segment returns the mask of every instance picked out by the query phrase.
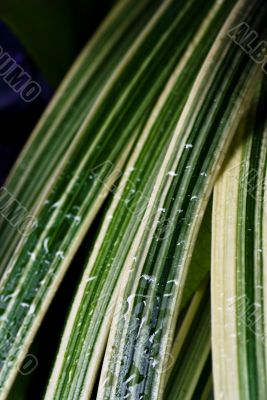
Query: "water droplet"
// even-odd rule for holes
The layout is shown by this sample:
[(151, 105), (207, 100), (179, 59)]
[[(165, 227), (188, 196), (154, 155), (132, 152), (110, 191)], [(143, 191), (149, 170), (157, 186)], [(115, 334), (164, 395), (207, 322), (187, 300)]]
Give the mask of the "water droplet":
[(172, 176), (176, 176), (179, 175), (175, 173), (175, 171), (168, 171), (167, 175)]
[(62, 259), (63, 261), (64, 257), (65, 259), (63, 251), (57, 251), (56, 254), (56, 256)]
[(47, 253), (49, 253), (48, 245), (49, 239), (50, 238), (46, 238), (44, 241), (43, 245), (46, 252)]
[(55, 209), (59, 207), (61, 203), (61, 201), (58, 201), (54, 203), (51, 207), (51, 209)]
[(88, 282), (95, 280), (97, 277), (98, 276), (92, 276), (88, 278), (87, 281)]
[(33, 252), (28, 251), (28, 255), (30, 256), (31, 261), (35, 261), (36, 259), (36, 254)]

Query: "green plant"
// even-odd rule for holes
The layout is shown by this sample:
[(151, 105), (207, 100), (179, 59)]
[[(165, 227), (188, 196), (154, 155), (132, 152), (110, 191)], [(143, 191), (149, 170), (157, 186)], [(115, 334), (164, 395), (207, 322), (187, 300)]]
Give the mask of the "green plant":
[[(7, 190), (38, 221), (21, 235), (21, 229), (15, 230), (13, 224), (3, 223), (1, 227), (1, 248), (0, 341), (6, 344), (0, 350), (0, 398), (5, 398), (56, 291), (82, 241), (97, 215), (101, 215), (97, 231), (91, 239), (93, 246), (86, 262), (77, 292), (72, 303), (45, 397), (49, 399), (83, 399), (95, 396), (99, 399), (175, 399), (208, 398), (211, 387), (209, 290), (206, 284), (210, 261), (210, 208), (208, 204), (214, 185), (212, 247), (212, 351), (215, 356), (212, 367), (216, 399), (224, 392), (226, 399), (263, 398), (266, 394), (263, 368), (265, 364), (264, 345), (254, 335), (252, 344), (246, 345), (247, 326), (241, 333), (245, 338), (234, 344), (233, 364), (240, 367), (239, 372), (224, 374), (221, 353), (228, 351), (228, 337), (220, 337), (225, 328), (221, 312), (238, 321), (237, 306), (227, 310), (223, 289), (228, 290), (228, 276), (221, 273), (220, 260), (233, 276), (230, 281), (233, 297), (245, 294), (263, 308), (263, 293), (256, 286), (264, 286), (262, 273), (267, 258), (256, 251), (263, 248), (265, 224), (263, 185), (254, 187), (256, 200), (250, 200), (249, 184), (239, 185), (248, 168), (258, 171), (254, 180), (261, 182), (266, 178), (266, 127), (263, 103), (266, 99), (265, 81), (257, 64), (229, 38), (228, 31), (243, 20), (261, 36), (265, 33), (266, 3), (257, 0), (185, 1), (128, 0), (119, 2), (72, 68), (36, 128), (6, 183)], [(252, 167), (237, 166), (234, 177), (216, 180), (231, 149), (242, 148), (229, 163), (238, 163), (247, 158)], [(17, 206), (4, 204), (2, 211), (11, 219), (20, 218)], [(248, 256), (258, 272), (247, 274), (243, 264)], [(239, 147), (233, 137), (245, 129), (247, 133)], [(236, 259), (238, 255), (238, 284), (232, 267)], [(255, 224), (252, 237), (247, 230), (248, 223)], [(223, 198), (221, 191), (227, 196), (234, 192), (233, 201)], [(235, 218), (228, 223), (227, 212), (234, 213)], [(258, 326), (262, 334), (265, 326), (262, 321)], [(246, 367), (242, 357), (248, 353)], [(219, 252), (226, 250), (222, 259)]]

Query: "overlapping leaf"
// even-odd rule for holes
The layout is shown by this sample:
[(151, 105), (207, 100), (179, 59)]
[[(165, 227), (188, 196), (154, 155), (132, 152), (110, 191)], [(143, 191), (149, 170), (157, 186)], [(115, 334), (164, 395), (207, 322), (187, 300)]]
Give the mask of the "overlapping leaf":
[[(48, 305), (85, 233), (118, 175), (139, 132), (141, 127), (196, 29), (198, 18), (191, 31), (180, 40), (180, 35), (185, 26), (181, 16), (192, 16), (193, 10), (189, 3), (179, 12), (182, 2), (144, 2), (140, 4), (131, 1), (122, 3), (84, 54), (62, 87), (19, 161), (8, 183), (8, 190), (29, 210), (34, 206), (38, 224), (37, 228), (17, 245), (17, 237), (7, 223), (2, 229), (3, 247), (1, 294), (1, 340), (6, 341), (6, 345), (1, 351), (2, 368), (0, 375), (0, 381), (3, 397), (15, 375), (17, 364), (21, 361)], [(124, 21), (130, 12), (131, 17)], [(106, 49), (102, 49), (107, 40)], [(88, 89), (89, 82), (93, 88)]]
[[(71, 311), (47, 394), (47, 398), (70, 396), (77, 399), (88, 396), (92, 389), (103, 349), (108, 332), (109, 321), (111, 317), (119, 281), (132, 242), (139, 227), (149, 232), (150, 226), (149, 221), (142, 221), (156, 179), (159, 172), (176, 123), (180, 115), (185, 101), (201, 64), (210, 47), (219, 28), (229, 8), (228, 3), (218, 11), (218, 6), (214, 7), (208, 19), (201, 24), (198, 34), (194, 36), (194, 42), (185, 53), (164, 91), (144, 130), (143, 135), (137, 143), (135, 151), (129, 161), (123, 178), (114, 194), (115, 198), (108, 212), (95, 246), (95, 250), (90, 258)], [(164, 210), (155, 209), (155, 215), (159, 216)], [(201, 23), (203, 16), (199, 15), (199, 20), (195, 20), (196, 25)], [(191, 11), (195, 11), (196, 4), (192, 1)], [(190, 13), (181, 16), (190, 18)], [(176, 7), (175, 1), (170, 7)]]
[[(8, 224), (3, 226), (2, 264), (1, 299), (1, 333), (6, 345), (1, 351), (3, 367), (1, 373), (3, 396), (16, 372), (16, 364), (20, 362), (47, 306), (89, 225), (118, 174), (116, 167), (122, 165), (146, 114), (150, 110), (167, 79), (196, 30), (201, 16), (177, 47), (177, 41), (187, 22), (181, 18), (186, 15), (189, 20), (195, 10), (189, 2), (178, 14), (174, 12), (180, 8), (180, 3), (165, 2), (157, 11), (157, 2), (137, 4), (127, 2), (118, 8), (70, 74), (37, 129), (9, 180), (8, 189), (29, 211), (35, 208), (39, 226), (30, 236), (25, 238), (16, 247), (18, 238)], [(141, 29), (155, 11), (154, 16), (139, 35)], [(129, 12), (132, 18), (122, 23)], [(96, 79), (96, 68), (100, 68)], [(108, 44), (103, 51), (103, 43)]]
[[(262, 13), (260, 19), (258, 5), (265, 12), (264, 4), (255, 4), (239, 1), (230, 15), (211, 51), (190, 94), (189, 99), (181, 116), (171, 141), (153, 190), (148, 207), (144, 216), (144, 221), (151, 218), (153, 224), (149, 232), (140, 227), (126, 260), (127, 269), (124, 273), (115, 315), (112, 324), (98, 391), (98, 399), (137, 398), (157, 399), (163, 397), (164, 385), (164, 365), (171, 345), (183, 287), (193, 247), (205, 206), (217, 173), (240, 119), (242, 109), (247, 106), (252, 93), (245, 96), (249, 88), (255, 87), (251, 77), (255, 76), (254, 68), (245, 54), (236, 51), (226, 36), (228, 29), (239, 21), (240, 15), (261, 32), (263, 26)], [(172, 222), (168, 240), (161, 240), (162, 218), (152, 219), (153, 210), (161, 208), (167, 211), (163, 216)]]
[[(261, 34), (263, 30), (267, 7), (262, 0), (216, 1), (210, 0), (205, 2), (172, 0), (138, 2), (130, 0), (120, 3), (72, 69), (26, 147), (7, 183), (8, 191), (39, 221), (36, 229), (22, 239), (9, 223), (1, 225), (0, 341), (6, 345), (0, 348), (0, 397), (5, 398), (21, 361), (25, 355), (46, 310), (87, 230), (109, 192), (113, 191), (113, 200), (107, 212), (73, 304), (46, 397), (80, 399), (90, 397), (108, 337), (108, 343), (98, 390), (98, 399), (140, 398), (153, 400), (163, 397), (170, 351), (191, 257), (199, 229), (214, 182), (244, 111), (250, 107), (258, 70), (245, 53), (239, 52), (227, 36), (228, 30), (243, 19)], [(199, 352), (205, 354), (198, 370), (190, 373), (195, 377), (194, 396), (198, 387), (204, 397), (210, 385), (207, 351)], [(254, 395), (264, 393), (266, 381), (240, 374)], [(256, 359), (257, 368), (264, 365), (263, 348), (257, 340), (256, 350), (260, 356)], [(205, 332), (200, 348), (206, 349), (207, 327), (204, 312), (201, 324)], [(258, 221), (262, 221), (262, 202), (255, 208)], [(15, 217), (18, 213), (11, 206), (6, 219)], [(260, 289), (251, 296), (262, 302)], [(251, 149), (259, 151), (260, 144), (252, 141)], [(262, 245), (262, 236), (255, 234), (257, 245)], [(241, 368), (252, 368), (252, 364), (243, 363)], [(246, 207), (254, 210), (252, 203), (248, 201)], [(266, 160), (260, 152), (261, 165)], [(118, 188), (113, 184), (120, 177)], [(254, 349), (248, 344), (247, 353)]]

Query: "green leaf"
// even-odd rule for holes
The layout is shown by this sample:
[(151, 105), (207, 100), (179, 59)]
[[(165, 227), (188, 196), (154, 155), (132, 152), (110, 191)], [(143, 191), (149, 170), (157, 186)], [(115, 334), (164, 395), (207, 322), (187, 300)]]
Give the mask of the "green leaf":
[[(14, 225), (3, 224), (1, 231), (2, 243), (1, 320), (0, 335), (5, 345), (0, 354), (3, 365), (0, 375), (2, 396), (5, 396), (15, 376), (17, 369), (27, 351), (44, 314), (70, 262), (87, 230), (116, 179), (149, 113), (199, 25), (204, 9), (181, 41), (180, 36), (188, 22), (180, 17), (187, 11), (189, 20), (195, 12), (191, 2), (186, 5), (179, 15), (173, 12), (180, 8), (180, 3), (163, 4), (159, 7), (156, 1), (139, 4), (131, 0), (119, 6), (75, 65), (44, 116), (19, 160), (7, 184), (9, 193), (30, 212), (34, 212), (38, 222), (36, 229), (18, 242), (19, 234), (14, 234)], [(18, 218), (17, 210), (8, 210), (7, 219)], [(145, 130), (138, 143), (144, 141)], [(11, 339), (6, 342), (7, 334)]]
[(219, 396), (243, 400), (256, 398), (261, 399), (265, 398), (267, 390), (266, 371), (265, 329), (266, 307), (265, 281), (266, 259), (266, 214), (267, 130), (266, 109), (267, 87), (265, 78), (262, 85), (257, 85), (257, 94), (253, 106), (240, 125), (239, 134), (239, 145), (226, 164), (223, 172), (215, 187), (213, 218), (212, 290), (213, 311), (212, 316), (214, 372), (215, 396)]
[[(158, 108), (154, 111), (145, 129), (146, 141), (142, 138), (128, 164), (126, 176), (119, 185), (119, 190), (114, 192), (115, 198), (108, 212), (101, 231), (95, 245), (95, 249), (89, 261), (83, 277), (70, 314), (64, 334), (54, 370), (47, 393), (47, 398), (55, 397), (60, 398), (68, 393), (74, 398), (79, 398), (84, 395), (89, 396), (93, 386), (108, 332), (110, 318), (116, 297), (119, 282), (131, 244), (135, 237), (138, 227), (147, 231), (151, 229), (149, 222), (142, 221), (156, 179), (167, 151), (167, 146), (181, 112), (184, 101), (180, 93), (186, 95), (189, 91), (200, 66), (212, 43), (216, 34), (215, 25), (219, 31), (218, 23), (222, 24), (228, 11), (228, 5), (214, 13), (211, 25), (204, 21), (195, 38), (194, 46), (191, 46), (181, 61), (166, 87), (158, 103)], [(181, 10), (181, 15), (190, 17), (190, 13), (184, 14)], [(179, 14), (171, 13), (176, 16), (179, 22)], [(193, 2), (192, 9), (195, 13), (195, 7)], [(164, 127), (165, 136), (161, 135)], [(67, 380), (70, 375), (72, 380)], [(128, 176), (131, 170), (130, 179)]]
[[(35, 129), (11, 173), (6, 185), (11, 194), (28, 210), (30, 214), (34, 214), (40, 199), (43, 199), (55, 183), (57, 175), (61, 174), (67, 163), (71, 153), (79, 144), (86, 151), (81, 141), (83, 140), (95, 147), (100, 146), (97, 142), (97, 132), (93, 129), (87, 131), (93, 118), (103, 118), (103, 127), (105, 121), (103, 117), (109, 113), (104, 107), (109, 101), (115, 91), (117, 100), (124, 95), (125, 88), (134, 79), (134, 71), (127, 77), (133, 57), (140, 41), (138, 35), (147, 22), (156, 5), (148, 1), (137, 6), (131, 0), (123, 6), (118, 6), (102, 26), (96, 35), (86, 47), (63, 82)], [(10, 259), (21, 237), (21, 233), (8, 224), (2, 224), (0, 235), (1, 240), (0, 257), (1, 262), (0, 269), (1, 274)], [(120, 85), (119, 75), (124, 72), (125, 86)], [(116, 85), (122, 87), (117, 90)], [(97, 161), (98, 166), (102, 161)]]
[[(243, 114), (251, 105), (259, 77), (258, 66), (229, 39), (227, 32), (243, 19), (260, 34), (264, 31), (267, 7), (263, 0), (183, 1), (128, 0), (119, 3), (74, 65), (36, 129), (14, 168), (5, 187), (0, 190), (0, 208), (3, 219), (0, 228), (0, 273), (0, 342), (0, 400), (5, 398), (56, 291), (80, 244), (108, 195), (111, 199), (87, 263), (71, 309), (47, 392), (46, 399), (61, 398), (81, 399), (90, 397), (104, 356), (97, 397), (102, 400), (127, 398), (160, 399), (165, 392), (169, 354), (172, 347), (178, 316), (207, 270), (201, 259), (199, 263), (191, 263), (194, 252), (198, 258), (197, 237), (215, 181)], [(186, 347), (189, 352), (183, 363), (194, 379), (194, 385), (186, 391), (193, 396), (207, 396), (211, 385), (209, 362), (207, 358), (207, 313), (200, 313), (201, 328), (205, 333), (199, 342), (194, 340)], [(200, 343), (198, 368), (192, 369), (196, 343)], [(35, 226), (25, 223), (30, 215), (36, 218)], [(256, 376), (250, 387), (263, 387)], [(262, 363), (262, 348), (258, 347), (261, 356), (256, 363)], [(207, 234), (203, 240), (205, 249), (209, 239)]]
[[(244, 53), (235, 51), (232, 44), (226, 37), (226, 32), (241, 16), (260, 30), (263, 22), (262, 17), (258, 20), (258, 11), (250, 9), (241, 0), (230, 14), (211, 50), (194, 86), (175, 130), (153, 190), (143, 221), (152, 220), (153, 224), (148, 233), (141, 225), (126, 259), (127, 269), (123, 275), (115, 316), (113, 319), (99, 385), (97, 399), (137, 398), (156, 399), (163, 397), (164, 387), (164, 367), (172, 341), (174, 329), (181, 300), (181, 295), (192, 251), (203, 214), (218, 171), (240, 120), (242, 110), (248, 107), (257, 77), (254, 67)], [(160, 240), (162, 225), (153, 218), (153, 211), (160, 208), (166, 210), (164, 218), (168, 218), (172, 223), (168, 240)]]
[[(0, 339), (6, 341), (7, 334), (10, 339), (0, 353), (2, 365), (0, 376), (2, 398), (6, 395), (20, 364), (61, 281), (63, 276), (86, 232), (119, 174), (146, 119), (179, 59), (184, 43), (177, 49), (178, 34), (174, 23), (169, 25), (174, 16), (166, 12), (164, 20), (159, 19), (167, 6), (163, 5), (157, 10), (159, 4), (155, 1), (138, 4), (133, 0), (118, 6), (104, 26), (73, 68), (41, 121), (12, 173), (7, 185), (9, 192), (30, 212), (34, 212), (38, 222), (37, 228), (22, 238), (14, 229), (14, 222), (18, 225), (16, 209), (8, 210), (7, 220), (15, 219), (11, 227), (6, 221), (1, 231), (3, 257), (1, 261), (2, 274), (0, 300), (1, 314)], [(108, 45), (103, 49), (103, 42)]]
[[(177, 122), (181, 114), (186, 99), (203, 61), (229, 9), (229, 2), (217, 12), (217, 6), (209, 16), (212, 23), (203, 20), (207, 10), (202, 7), (202, 11), (195, 20), (195, 30), (199, 29), (196, 34), (190, 25), (190, 34), (184, 28), (195, 13), (196, 2), (192, 1), (190, 5), (186, 4), (183, 8), (176, 2), (171, 2), (166, 9), (161, 19), (171, 16), (177, 37), (180, 37), (180, 47), (185, 49), (177, 67), (166, 86), (144, 130), (128, 163), (118, 189), (114, 191), (114, 199), (108, 211), (82, 279), (70, 313), (54, 369), (47, 392), (46, 398), (61, 398), (67, 396), (78, 399), (91, 394), (106, 342), (115, 301), (121, 277), (127, 267), (126, 262), (132, 243), (139, 228), (148, 232), (151, 228), (151, 222), (143, 220), (155, 182), (159, 173)], [(192, 43), (186, 48), (181, 40), (182, 36), (179, 27), (184, 34), (186, 42), (193, 37)], [(164, 208), (159, 213), (158, 206), (154, 211), (156, 217), (164, 214)], [(199, 274), (202, 280), (207, 271), (202, 271)], [(167, 34), (170, 23), (165, 25)], [(207, 3), (207, 9), (211, 6)], [(180, 12), (175, 11), (180, 8)]]

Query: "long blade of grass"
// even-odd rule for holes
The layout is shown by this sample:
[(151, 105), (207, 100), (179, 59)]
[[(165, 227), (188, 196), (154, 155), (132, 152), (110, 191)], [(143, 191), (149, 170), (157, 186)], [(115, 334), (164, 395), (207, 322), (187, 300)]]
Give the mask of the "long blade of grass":
[(232, 399), (265, 399), (267, 391), (266, 368), (265, 318), (266, 312), (265, 276), (266, 264), (266, 216), (267, 136), (266, 104), (267, 92), (266, 80), (259, 88), (253, 109), (240, 126), (240, 133), (243, 137), (237, 149), (232, 155), (225, 166), (224, 171), (215, 187), (213, 218), (212, 291), (212, 317), (215, 396)]

